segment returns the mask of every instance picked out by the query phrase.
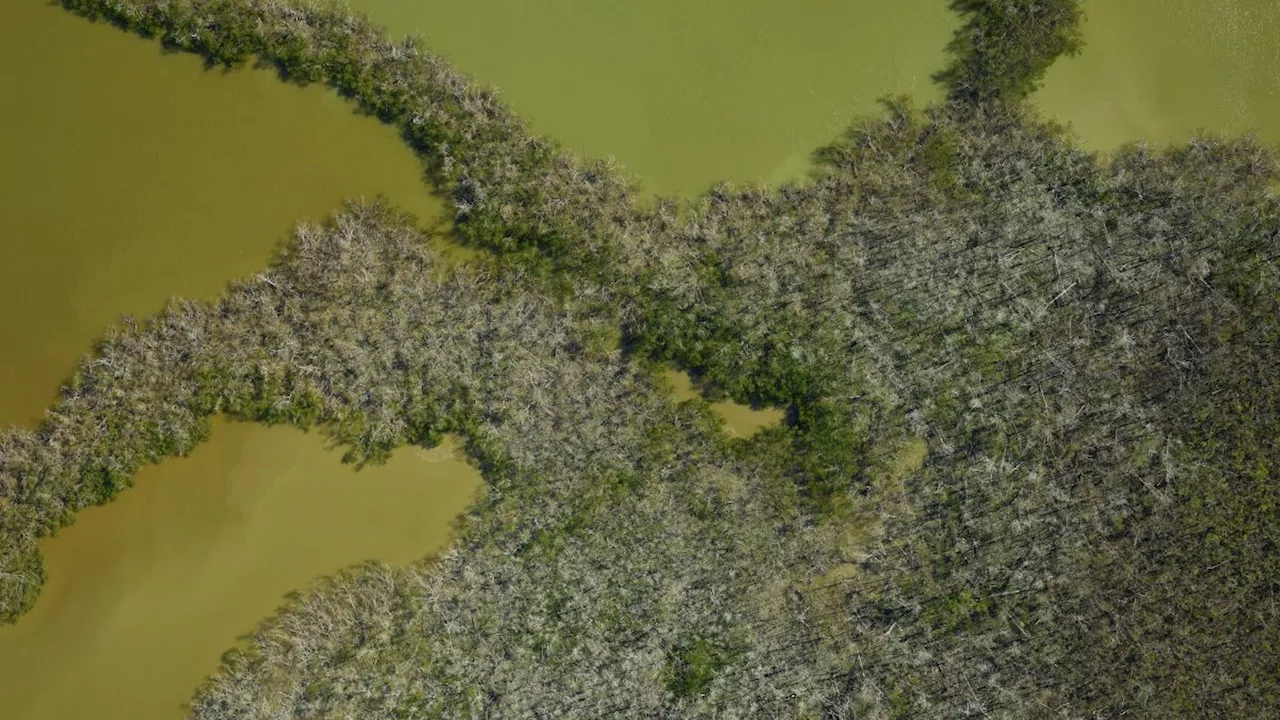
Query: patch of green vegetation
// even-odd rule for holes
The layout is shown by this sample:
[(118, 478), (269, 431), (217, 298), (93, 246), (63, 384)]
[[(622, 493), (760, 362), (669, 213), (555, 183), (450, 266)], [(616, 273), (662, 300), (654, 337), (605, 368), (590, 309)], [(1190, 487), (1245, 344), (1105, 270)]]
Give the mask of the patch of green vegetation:
[(700, 636), (677, 643), (672, 649), (664, 672), (665, 684), (668, 691), (678, 699), (695, 698), (705, 693), (720, 670), (732, 663), (743, 650), (732, 645), (722, 645)]

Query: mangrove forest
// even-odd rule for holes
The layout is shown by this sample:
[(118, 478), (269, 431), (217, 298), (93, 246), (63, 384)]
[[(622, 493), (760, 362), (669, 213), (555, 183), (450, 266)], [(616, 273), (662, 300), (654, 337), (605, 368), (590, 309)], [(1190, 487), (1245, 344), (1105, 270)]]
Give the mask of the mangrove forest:
[[(692, 199), (651, 192), (613, 160), (584, 157), (537, 133), (491, 89), (469, 79), (415, 36), (398, 41), (346, 6), (306, 0), (59, 0), (65, 10), (200, 57), (211, 70), (260, 66), (288, 83), (327, 86), (398, 133), (426, 167), (425, 182), (448, 203), (447, 230), (435, 230), (386, 199), (351, 200), (321, 222), (303, 221), (269, 265), (210, 300), (174, 298), (159, 315), (117, 323), (81, 362), (37, 427), (0, 430), (0, 620), (16, 621), (39, 602), (46, 573), (38, 544), (89, 507), (128, 493), (141, 467), (193, 452), (223, 417), (318, 431), (356, 468), (384, 464), (398, 448), (455, 442), (484, 481), (444, 548), (409, 564), (361, 563), (302, 588), (234, 648), (189, 700), (189, 719), (328, 718), (1259, 718), (1280, 716), (1280, 212), (1278, 151), (1260, 139), (1203, 134), (1167, 147), (1135, 142), (1102, 154), (1041, 113), (1032, 100), (1053, 65), (1087, 52), (1080, 0), (950, 0), (956, 21), (934, 100), (895, 96), (815, 152), (809, 176), (777, 185), (723, 182)], [(751, 434), (730, 432), (712, 404), (727, 400), (775, 413)], [(673, 367), (691, 375), (698, 396), (679, 401), (669, 380)], [(434, 232), (466, 248), (465, 261), (447, 258)]]

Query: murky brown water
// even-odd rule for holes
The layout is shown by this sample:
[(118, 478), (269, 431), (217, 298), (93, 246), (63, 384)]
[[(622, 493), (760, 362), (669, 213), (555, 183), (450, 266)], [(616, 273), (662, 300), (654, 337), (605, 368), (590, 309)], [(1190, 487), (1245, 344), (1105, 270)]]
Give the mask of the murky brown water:
[(482, 485), (477, 471), (461, 460), (450, 442), (430, 451), (402, 447), (386, 465), (357, 471), (340, 463), (341, 452), (327, 449), (321, 436), (290, 428), (217, 421), (211, 440), (190, 455), (142, 469), (136, 485), (108, 505), (82, 510), (74, 524), (41, 544), (50, 577), (33, 610), (11, 627), (0, 628), (0, 717), (10, 720), (171, 720), (182, 717), (181, 707), (204, 677), (216, 670), (222, 653), (282, 604), (286, 593), (308, 586), (315, 578), (368, 559), (406, 564), (444, 545), (452, 522)]

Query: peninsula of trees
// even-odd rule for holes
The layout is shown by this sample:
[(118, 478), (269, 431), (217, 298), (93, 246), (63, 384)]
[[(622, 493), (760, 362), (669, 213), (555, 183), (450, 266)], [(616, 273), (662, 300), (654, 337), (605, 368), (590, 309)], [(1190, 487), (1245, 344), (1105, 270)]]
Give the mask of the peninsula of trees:
[[(378, 462), (396, 447), (461, 434), (488, 483), (447, 552), (406, 569), (369, 565), (321, 582), (264, 624), (194, 696), (191, 718), (760, 717), (827, 718), (1264, 717), (1280, 713), (1280, 487), (1280, 202), (1268, 186), (1279, 175), (1275, 152), (1248, 139), (1201, 138), (1160, 152), (1135, 144), (1106, 159), (1080, 149), (1067, 131), (1037, 118), (1025, 100), (1055, 57), (1080, 50), (1076, 0), (954, 0), (964, 19), (940, 76), (948, 99), (920, 110), (901, 98), (817, 154), (822, 168), (810, 180), (773, 189), (721, 185), (693, 203), (642, 200), (628, 178), (608, 163), (581, 160), (529, 132), (511, 111), (412, 41), (396, 42), (340, 7), (281, 0), (62, 0), (65, 6), (223, 64), (270, 63), (289, 81), (327, 83), (403, 133), (456, 207), (455, 236), (493, 259), (445, 273), (410, 218), (380, 204), (347, 206), (323, 226), (304, 225), (274, 265), (210, 305), (176, 300), (163, 315), (118, 329), (82, 366), (39, 430), (0, 432), (0, 617), (12, 620), (32, 605), (43, 577), (35, 543), (87, 505), (111, 500), (142, 464), (191, 450), (217, 413), (325, 429), (356, 462)], [(704, 402), (673, 403), (655, 367), (672, 360), (738, 401), (787, 408), (787, 424), (738, 441), (723, 435)]]

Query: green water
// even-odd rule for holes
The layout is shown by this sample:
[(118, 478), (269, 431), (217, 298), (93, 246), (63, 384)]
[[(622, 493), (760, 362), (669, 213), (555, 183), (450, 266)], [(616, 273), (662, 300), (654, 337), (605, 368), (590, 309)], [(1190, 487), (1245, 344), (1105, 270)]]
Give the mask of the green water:
[(158, 43), (141, 40), (109, 26), (89, 23), (41, 0), (5, 0), (0, 3), (0, 313), (0, 426), (38, 420), (81, 354), (123, 313), (145, 316), (159, 310), (171, 295), (213, 297), (232, 279), (258, 272), (300, 218), (327, 216), (347, 196), (384, 196), (424, 217), (437, 213), (437, 205), (420, 182), (421, 165), (393, 131), (372, 119), (359, 117), (332, 92), (284, 85), (266, 71), (207, 72), (193, 55), (164, 55)]
[(928, 77), (944, 63), (943, 49), (956, 23), (943, 0), (649, 0), (642, 2), (587, 0), (349, 0), (352, 8), (365, 12), (396, 35), (421, 33), (427, 46), (485, 84), (499, 87), (502, 97), (539, 132), (558, 138), (571, 148), (594, 157), (614, 156), (653, 191), (695, 195), (720, 180), (780, 182), (805, 175), (812, 150), (835, 139), (857, 115), (878, 112), (877, 98), (890, 93), (910, 93), (924, 99), (941, 97)]
[(1035, 100), (1047, 115), (1069, 123), (1089, 147), (1106, 150), (1140, 138), (1156, 145), (1185, 141), (1200, 129), (1233, 134), (1256, 131), (1261, 140), (1280, 145), (1280, 3), (1275, 0), (1086, 0), (1085, 49), (1078, 57), (1061, 60), (1051, 68)]
[(10, 720), (175, 720), (201, 680), (216, 670), (222, 653), (284, 602), (285, 594), (348, 565), (372, 559), (404, 565), (444, 545), (452, 521), (481, 485), (478, 472), (456, 457), (450, 443), (429, 451), (404, 447), (385, 465), (356, 472), (315, 433), (219, 421), (210, 440), (188, 456), (143, 469), (136, 484), (109, 505), (82, 510), (75, 523), (41, 544), (50, 577), (35, 607), (14, 626), (0, 629), (0, 717)]

